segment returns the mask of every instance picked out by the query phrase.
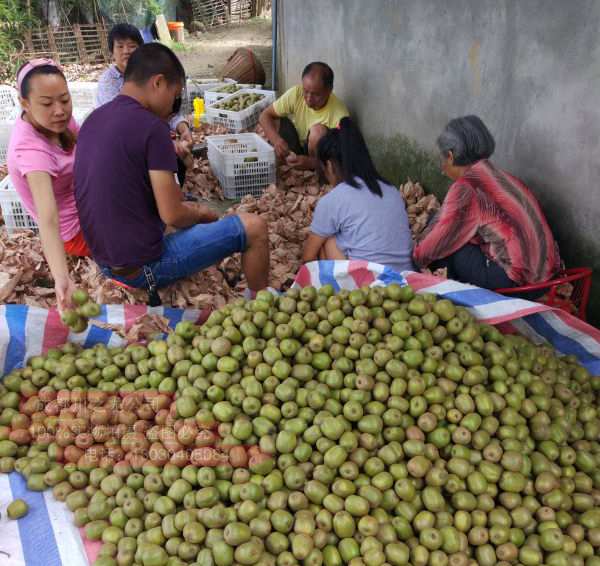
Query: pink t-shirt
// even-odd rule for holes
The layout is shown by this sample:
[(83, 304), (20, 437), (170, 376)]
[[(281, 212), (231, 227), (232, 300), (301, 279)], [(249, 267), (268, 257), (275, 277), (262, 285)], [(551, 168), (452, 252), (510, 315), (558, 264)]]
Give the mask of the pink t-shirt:
[[(9, 174), (25, 208), (34, 219), (38, 219), (32, 194), (26, 178), (27, 174), (34, 171), (45, 172), (51, 176), (53, 189), (58, 209), (60, 234), (63, 241), (67, 242), (76, 236), (80, 230), (79, 220), (74, 195), (73, 170), (75, 155), (75, 149), (68, 152), (51, 142), (30, 124), (19, 117), (16, 122), (11, 133), (7, 156), (7, 161)], [(79, 128), (73, 117), (68, 127), (77, 134)]]

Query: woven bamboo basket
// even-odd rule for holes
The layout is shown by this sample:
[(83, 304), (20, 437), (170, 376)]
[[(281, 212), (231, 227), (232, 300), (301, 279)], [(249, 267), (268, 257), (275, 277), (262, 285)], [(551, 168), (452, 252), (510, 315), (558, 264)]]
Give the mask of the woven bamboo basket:
[(222, 73), (223, 77), (233, 79), (240, 83), (252, 83), (262, 85), (265, 81), (265, 72), (261, 63), (252, 51), (246, 48), (238, 48), (230, 57), (224, 67)]

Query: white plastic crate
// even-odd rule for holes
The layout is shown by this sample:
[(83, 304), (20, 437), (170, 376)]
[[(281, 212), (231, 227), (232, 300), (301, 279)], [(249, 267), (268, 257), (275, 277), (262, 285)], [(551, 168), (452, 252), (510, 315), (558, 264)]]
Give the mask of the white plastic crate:
[(243, 134), (210, 136), (207, 137), (208, 159), (213, 172), (217, 177), (223, 189), (225, 198), (232, 199), (238, 199), (249, 194), (259, 198), (267, 186), (276, 182), (276, 161), (273, 147), (255, 133), (241, 133)]
[(79, 126), (81, 126), (85, 120), (94, 109), (77, 109), (73, 108), (73, 113), (72, 115), (75, 120)]
[(16, 230), (23, 229), (28, 229), (37, 232), (38, 228), (36, 223), (30, 215), (26, 211), (20, 200), (17, 191), (13, 186), (9, 175), (0, 182), (0, 206), (5, 225), (9, 236)]
[(260, 89), (262, 89), (262, 85), (248, 84), (236, 84), (234, 83), (238, 90), (233, 93), (223, 92), (219, 92), (220, 89), (226, 86), (234, 86), (226, 82), (218, 87), (209, 89), (204, 92), (204, 96), (205, 104), (208, 105), (213, 104), (218, 101), (223, 99), (232, 94), (236, 94), (242, 89), (258, 89), (257, 92), (260, 92)]
[[(258, 122), (261, 112), (275, 100), (275, 95), (274, 91), (255, 89), (242, 89), (236, 93), (226, 97), (213, 104), (207, 106), (205, 110), (205, 118), (206, 122), (212, 125), (224, 125), (230, 133), (238, 133), (255, 127)], [(247, 108), (238, 112), (234, 111), (226, 110), (216, 107), (224, 102), (246, 93), (256, 93), (264, 95), (263, 99), (253, 104)]]
[(211, 79), (187, 79), (186, 83), (186, 87), (183, 98), (182, 105), (182, 111), (187, 114), (191, 114), (193, 111), (193, 102), (194, 98), (200, 98), (205, 99), (205, 93), (210, 90), (215, 90), (224, 85), (235, 83), (234, 79), (225, 79), (222, 81), (215, 78)]
[(68, 83), (68, 86), (74, 108), (95, 108), (95, 100), (98, 86), (98, 82), (87, 82), (75, 81)]
[(0, 85), (0, 122), (12, 124), (18, 118), (21, 109), (20, 107), (17, 90), (7, 85)]
[(13, 124), (0, 122), (0, 166), (5, 165), (7, 160), (8, 145)]
[(96, 82), (77, 82), (69, 82), (68, 85), (72, 101), (73, 115), (78, 124), (80, 125), (94, 109), (96, 105), (96, 96), (98, 85)]

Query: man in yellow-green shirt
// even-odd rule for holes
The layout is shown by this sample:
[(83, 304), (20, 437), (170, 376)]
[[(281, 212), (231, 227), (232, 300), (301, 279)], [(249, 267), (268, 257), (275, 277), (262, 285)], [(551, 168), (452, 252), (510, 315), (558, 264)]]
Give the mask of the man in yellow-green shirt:
[(337, 127), (341, 119), (349, 115), (348, 110), (344, 103), (333, 94), (333, 71), (326, 63), (314, 62), (306, 66), (302, 74), (302, 84), (292, 87), (261, 114), (260, 122), (279, 159), (285, 160), (287, 164), (303, 169), (316, 169), (316, 145), (329, 129)]

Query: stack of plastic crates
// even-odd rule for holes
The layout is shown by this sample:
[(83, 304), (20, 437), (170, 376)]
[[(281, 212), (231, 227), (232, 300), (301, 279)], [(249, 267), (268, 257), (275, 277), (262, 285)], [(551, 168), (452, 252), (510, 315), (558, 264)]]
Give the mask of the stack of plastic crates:
[(6, 176), (0, 183), (0, 207), (2, 215), (8, 234), (11, 235), (17, 230), (27, 229), (37, 232), (38, 228), (36, 223), (30, 215), (26, 211), (22, 204), (17, 192), (10, 180), (10, 176)]
[[(274, 91), (255, 89), (242, 89), (237, 92), (221, 99), (205, 108), (205, 118), (206, 122), (212, 125), (221, 125), (226, 127), (229, 132), (237, 133), (254, 128), (257, 125), (261, 112), (275, 100), (275, 95)], [(223, 109), (220, 105), (244, 94), (259, 94), (264, 95), (262, 99), (242, 110), (236, 111)]]
[(245, 134), (211, 136), (207, 137), (208, 155), (209, 162), (213, 172), (217, 177), (223, 189), (225, 198), (230, 199), (239, 199), (247, 194), (259, 198), (266, 187), (276, 181), (276, 162), (274, 149), (258, 135), (253, 133), (243, 133)]
[(6, 165), (7, 158), (8, 146), (11, 132), (13, 127), (13, 123), (0, 122), (0, 166)]
[(98, 83), (94, 82), (77, 82), (68, 82), (69, 91), (71, 96), (73, 111), (73, 116), (79, 125), (81, 125), (88, 115), (93, 111), (96, 106), (96, 96)]
[(6, 123), (13, 124), (18, 117), (21, 109), (20, 108), (17, 91), (12, 87), (5, 85), (0, 85), (0, 123)]
[(186, 84), (186, 88), (183, 95), (182, 106), (182, 111), (185, 114), (191, 114), (193, 111), (193, 100), (196, 98), (201, 98), (205, 100), (205, 104), (207, 104), (205, 99), (206, 93), (217, 89), (228, 84), (233, 84), (236, 82), (232, 79), (225, 79), (222, 81), (215, 79), (187, 79)]
[(0, 166), (4, 165), (6, 161), (9, 140), (12, 128), (20, 112), (20, 108), (17, 91), (9, 86), (2, 85), (0, 88)]
[[(1, 212), (8, 234), (12, 234), (16, 229), (32, 229), (37, 230), (37, 225), (24, 209), (9, 176), (5, 176), (0, 182), (0, 204)], [(6, 164), (9, 140), (13, 126), (21, 111), (17, 91), (10, 86), (0, 85), (0, 167)]]

